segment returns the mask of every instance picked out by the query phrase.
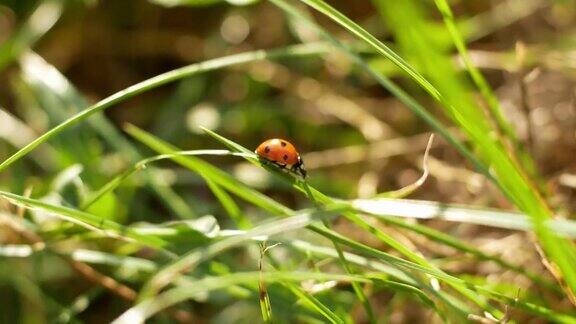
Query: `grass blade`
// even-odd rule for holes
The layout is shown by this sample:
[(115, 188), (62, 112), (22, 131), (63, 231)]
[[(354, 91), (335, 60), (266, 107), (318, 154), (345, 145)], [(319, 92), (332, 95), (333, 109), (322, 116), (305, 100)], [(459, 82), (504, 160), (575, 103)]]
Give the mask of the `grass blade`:
[(471, 78), (485, 99), (488, 105), (490, 113), (501, 133), (505, 135), (508, 139), (512, 140), (517, 148), (520, 144), (516, 134), (504, 117), (499, 101), (486, 80), (478, 69), (473, 63), (464, 41), (456, 25), (452, 11), (449, 4), (444, 0), (434, 0), (443, 17), (446, 26), (453, 41), (453, 42), (461, 57)]
[(178, 260), (160, 270), (145, 286), (142, 290), (140, 296), (142, 298), (150, 298), (157, 292), (170, 283), (184, 271), (191, 271), (200, 263), (231, 248), (252, 240), (256, 237), (277, 235), (286, 232), (303, 228), (320, 219), (334, 215), (333, 212), (320, 211), (314, 212), (308, 211), (304, 211), (296, 215), (264, 224), (256, 227), (240, 235), (231, 237), (215, 243), (202, 249), (192, 251), (183, 256)]
[[(378, 228), (372, 225), (353, 212), (343, 210), (342, 215), (352, 222), (373, 235), (387, 245), (398, 251), (413, 262), (427, 269), (442, 273), (442, 271), (429, 262), (424, 258), (403, 245)], [(345, 206), (340, 205), (338, 201), (323, 194), (314, 188), (310, 187), (305, 181), (302, 181), (297, 177), (287, 174), (265, 164), (250, 158), (248, 160), (261, 166), (272, 169), (277, 174), (281, 175), (283, 179), (287, 179), (292, 186), (305, 194), (316, 205), (320, 204), (325, 206), (337, 206), (341, 208)], [(456, 281), (448, 282), (458, 291), (488, 311), (498, 316), (499, 312), (484, 301), (482, 297), (469, 290), (466, 286)], [(241, 153), (248, 152), (247, 149), (205, 128), (205, 132), (228, 147)], [(354, 287), (358, 297), (363, 303), (369, 317), (375, 321), (369, 302), (359, 287)], [(337, 252), (345, 270), (350, 273), (350, 269), (338, 245), (334, 242)]]
[[(59, 98), (55, 108), (61, 110), (61, 115), (66, 116), (70, 107), (74, 111), (79, 111), (88, 107), (88, 102), (78, 91), (71, 82), (54, 67), (37, 54), (29, 52), (21, 58), (20, 63), (24, 78), (36, 92), (48, 92)], [(107, 144), (118, 152), (130, 163), (135, 163), (143, 158), (133, 144), (129, 142), (123, 134), (102, 114), (97, 114), (88, 120), (88, 124)], [(150, 189), (176, 213), (182, 220), (197, 217), (197, 213), (179, 196), (168, 186), (160, 180), (159, 171), (153, 168), (149, 168), (145, 178)], [(93, 134), (88, 134), (88, 138), (93, 138)], [(50, 78), (42, 77), (49, 74)]]
[[(314, 225), (309, 225), (308, 228), (323, 236), (335, 241), (339, 244), (345, 245), (363, 253), (382, 260), (406, 271), (413, 270), (430, 275), (457, 287), (466, 295), (473, 300), (482, 305), (485, 305), (478, 296), (470, 295), (471, 291), (466, 290), (468, 286), (465, 282), (455, 277), (451, 276), (431, 267), (426, 267), (419, 264), (401, 259), (351, 240), (327, 229)], [(254, 196), (261, 194), (243, 186), (245, 186), (233, 179), (221, 178), (225, 173), (217, 172), (218, 169), (204, 162), (193, 157), (174, 157), (174, 160), (194, 170), (200, 167), (200, 172), (210, 170), (210, 176), (218, 174), (213, 180), (222, 185), (227, 190), (239, 191), (247, 200), (267, 210), (273, 211), (282, 215), (289, 215), (294, 212), (266, 197), (266, 201), (263, 206), (258, 205), (261, 201), (249, 197)], [(230, 148), (239, 152), (246, 159), (263, 167), (272, 169), (274, 173), (291, 182), (296, 189), (306, 193), (304, 186), (298, 179), (266, 164), (262, 165), (260, 163), (249, 150), (217, 134), (207, 131), (210, 135)], [(159, 152), (170, 152), (177, 149), (132, 126), (127, 129), (129, 133), (145, 143)], [(312, 188), (307, 189), (313, 193), (315, 199), (322, 203), (328, 203), (332, 199)], [(340, 208), (339, 213), (345, 212), (351, 206), (342, 201), (337, 201), (332, 208)], [(497, 310), (492, 309), (492, 311), (498, 314)]]
[(420, 103), (389, 79), (369, 65), (366, 61), (359, 56), (355, 50), (335, 38), (329, 33), (298, 10), (294, 6), (290, 5), (284, 0), (269, 0), (273, 3), (293, 17), (316, 31), (335, 47), (347, 55), (350, 59), (371, 76), (383, 87), (392, 93), (398, 100), (404, 104), (416, 115), (428, 123), (432, 128), (452, 145), (465, 157), (472, 163), (477, 170), (493, 181), (494, 180), (487, 167), (458, 139), (448, 131), (446, 126), (424, 108)]
[(336, 324), (344, 324), (344, 321), (312, 295), (304, 291), (298, 286), (290, 282), (281, 282), (286, 287), (296, 296), (304, 303), (309, 307), (321, 315), (327, 320), (331, 323)]
[[(118, 324), (131, 323), (129, 324), (143, 323), (145, 320), (161, 310), (193, 297), (199, 293), (226, 288), (230, 286), (237, 285), (257, 283), (260, 277), (260, 272), (240, 272), (223, 276), (215, 277), (207, 277), (172, 289), (152, 299), (146, 299), (125, 312), (112, 323)], [(343, 282), (351, 282), (368, 283), (372, 281), (361, 276), (340, 275), (305, 272), (271, 272), (264, 275), (264, 279), (268, 282), (280, 282), (293, 281), (297, 282), (310, 279), (319, 280), (335, 280)]]
[[(572, 293), (576, 292), (576, 269), (572, 265), (576, 263), (576, 250), (573, 244), (557, 236), (545, 226), (545, 221), (551, 217), (551, 212), (537, 189), (521, 168), (506, 152), (503, 143), (489, 136), (491, 132), (491, 127), (479, 109), (459, 91), (452, 91), (461, 86), (454, 80), (447, 77), (453, 68), (448, 64), (442, 64), (444, 60), (434, 61), (433, 65), (426, 65), (434, 71), (433, 75), (443, 91), (442, 94), (437, 88), (433, 86), (411, 67), (406, 62), (399, 60), (397, 54), (361, 27), (321, 0), (299, 0), (314, 8), (354, 34), (376, 50), (381, 54), (392, 61), (441, 104), (448, 114), (468, 135), (477, 148), (480, 156), (488, 161), (494, 170), (495, 177), (503, 192), (522, 210), (533, 219), (534, 230), (546, 254), (558, 267), (562, 276), (559, 281), (565, 280)], [(414, 2), (385, 2), (391, 5), (408, 5)], [(421, 41), (415, 44), (425, 49), (428, 44)], [(396, 10), (396, 13), (414, 13), (408, 10)], [(421, 58), (429, 62), (431, 57)], [(421, 52), (431, 52), (427, 50)]]
[[(179, 163), (202, 175), (205, 178), (215, 182), (232, 192), (262, 208), (284, 216), (292, 213), (291, 210), (261, 194), (258, 192), (246, 188), (228, 175), (200, 160), (187, 157), (175, 157), (174, 160)], [(273, 170), (292, 183), (295, 187), (304, 192), (309, 192), (298, 179), (290, 175), (283, 173), (271, 166), (261, 163), (253, 152), (217, 134), (205, 129), (206, 132), (232, 149), (239, 152), (245, 158), (249, 161), (257, 165)], [(159, 152), (172, 152), (176, 149), (167, 144), (140, 130), (135, 127), (131, 126), (126, 129), (129, 133), (152, 148)], [(372, 314), (367, 298), (363, 294), (361, 288), (354, 282), (353, 286), (368, 313)], [(321, 199), (325, 200), (328, 198), (314, 189), (314, 194)]]
[(169, 159), (172, 159), (178, 156), (207, 156), (238, 155), (240, 154), (224, 150), (195, 150), (193, 151), (184, 151), (160, 155), (144, 159), (133, 165), (133, 166), (104, 185), (89, 198), (83, 204), (81, 208), (83, 210), (87, 209), (106, 194), (113, 191), (119, 186), (128, 178), (137, 172), (144, 169), (153, 162)]
[[(529, 231), (533, 229), (534, 225), (530, 219), (524, 214), (497, 210), (483, 209), (466, 206), (458, 206), (430, 201), (419, 200), (401, 199), (378, 198), (376, 199), (358, 199), (350, 201), (352, 207), (359, 211), (378, 216), (390, 216), (407, 218), (426, 219), (439, 219), (449, 221), (466, 223), (512, 230)], [(546, 222), (548, 227), (557, 234), (570, 238), (576, 238), (576, 222), (570, 220), (552, 219)]]
[(144, 92), (175, 81), (198, 74), (223, 68), (234, 65), (243, 64), (260, 60), (284, 57), (313, 55), (327, 50), (323, 44), (309, 44), (268, 51), (261, 50), (233, 55), (210, 60), (190, 65), (161, 74), (129, 87), (106, 98), (75, 115), (40, 136), (5, 160), (0, 165), (0, 173), (12, 164), (28, 154), (38, 146), (72, 126), (86, 119), (92, 115)]
[[(267, 211), (276, 215), (287, 215), (292, 213), (292, 210), (261, 193), (250, 189), (226, 173), (206, 162), (193, 156), (175, 156), (171, 159), (177, 163), (213, 181), (235, 195)], [(141, 142), (158, 153), (165, 154), (173, 154), (181, 150), (132, 125), (128, 125), (125, 130), (137, 140)], [(256, 160), (255, 154), (250, 152)]]
[[(259, 166), (271, 170), (289, 182), (295, 188), (308, 195), (316, 207), (320, 208), (318, 202), (326, 204), (333, 204), (332, 200), (315, 189), (310, 187), (306, 182), (293, 175), (282, 172), (277, 168), (254, 158), (247, 158), (247, 160)], [(358, 300), (362, 303), (370, 323), (376, 323), (376, 319), (371, 305), (361, 286), (357, 283), (351, 283)], [(248, 154), (249, 150), (240, 145), (221, 136), (207, 129), (203, 129), (207, 134), (228, 147), (242, 153)], [(340, 262), (342, 266), (348, 274), (354, 274), (343, 256), (343, 252), (337, 243), (333, 243), (338, 253)], [(324, 226), (328, 228), (330, 227), (329, 223), (325, 221)]]
[(167, 244), (163, 240), (153, 237), (139, 234), (133, 230), (129, 228), (109, 220), (98, 217), (85, 212), (66, 207), (53, 205), (34, 199), (25, 197), (10, 193), (0, 191), (0, 196), (17, 205), (27, 208), (40, 209), (60, 217), (65, 220), (75, 223), (92, 231), (104, 232), (108, 236), (124, 240), (135, 242), (139, 244), (161, 250)]

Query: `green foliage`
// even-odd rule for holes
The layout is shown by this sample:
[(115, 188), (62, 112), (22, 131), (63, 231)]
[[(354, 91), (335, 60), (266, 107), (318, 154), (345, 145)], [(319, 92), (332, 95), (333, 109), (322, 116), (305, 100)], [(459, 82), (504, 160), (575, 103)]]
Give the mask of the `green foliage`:
[[(126, 40), (140, 33), (137, 21), (151, 19), (159, 26), (172, 23), (170, 32), (154, 38), (159, 49), (173, 43), (180, 67), (163, 73), (149, 73), (147, 63), (129, 67), (152, 76), (92, 104), (93, 91), (76, 72), (76, 54), (59, 53), (50, 37), (78, 46), (84, 41), (60, 27), (104, 3), (49, 0), (36, 4), (2, 4), (19, 22), (0, 48), (0, 69), (9, 95), (0, 114), (0, 153), (8, 155), (0, 161), (0, 322), (89, 322), (104, 300), (107, 308), (96, 320), (120, 323), (194, 321), (197, 314), (221, 322), (261, 316), (264, 322), (374, 323), (410, 313), (416, 319), (448, 322), (517, 320), (575, 323), (576, 283), (576, 221), (555, 217), (550, 205), (559, 206), (561, 200), (548, 199), (533, 157), (515, 132), (487, 78), (476, 64), (467, 44), (510, 23), (455, 16), (448, 1), (372, 1), (375, 10), (366, 20), (353, 18), (322, 0), (270, 0), (279, 10), (266, 3), (243, 8), (232, 7), (258, 3), (252, 0), (151, 0), (146, 5), (114, 1), (111, 8), (146, 8), (98, 18), (120, 26)], [(409, 133), (425, 133), (431, 129), (445, 140), (432, 149), (466, 174), (486, 180), (473, 201), (516, 209), (520, 212), (441, 201), (441, 189), (447, 190), (439, 172), (421, 188), (429, 173), (426, 149), (423, 176), (414, 184), (397, 190), (377, 193), (383, 187), (406, 183), (398, 170), (410, 169), (414, 164)], [(306, 165), (308, 151), (330, 157), (336, 168), (323, 170), (312, 165), (307, 179), (260, 157), (252, 150), (264, 137), (290, 137), (300, 149)], [(371, 147), (387, 137), (401, 139), (402, 159), (375, 160), (368, 151), (361, 165), (346, 166), (339, 156), (357, 152), (348, 145)], [(193, 37), (178, 35), (179, 18), (169, 22), (154, 10), (210, 16), (212, 12), (224, 13), (221, 27), (210, 26)], [(93, 44), (89, 54), (93, 71), (99, 72), (109, 57), (144, 53), (117, 42), (114, 56)], [(420, 121), (413, 120), (394, 129), (387, 118), (397, 112), (377, 101), (383, 99), (406, 106)], [(523, 242), (523, 255), (511, 258), (500, 234)], [(268, 50), (236, 51), (254, 48), (251, 44), (277, 44), (302, 40), (302, 44)], [(198, 45), (207, 53), (237, 53), (205, 60), (187, 56)], [(118, 63), (115, 87), (131, 79)], [(507, 17), (520, 20), (527, 12), (508, 12)], [(404, 194), (420, 194), (428, 199), (404, 199)], [(223, 35), (243, 32), (241, 42)], [(345, 4), (342, 8), (366, 10), (358, 4)], [(456, 52), (464, 63), (461, 69), (453, 61)], [(527, 0), (524, 8), (534, 10), (539, 6)], [(250, 19), (271, 25), (256, 27)], [(465, 169), (468, 161), (478, 174)], [(473, 236), (486, 236), (487, 245)], [(382, 134), (369, 136), (376, 127)], [(177, 82), (175, 90), (166, 86)]]
[(301, 0), (321, 12), (347, 29), (394, 63), (421, 87), (440, 103), (447, 113), (467, 134), (478, 150), (481, 156), (493, 168), (497, 180), (504, 193), (510, 197), (517, 206), (533, 218), (535, 231), (548, 255), (560, 268), (564, 277), (572, 291), (576, 291), (576, 269), (572, 266), (576, 261), (576, 250), (572, 243), (559, 238), (544, 225), (545, 220), (551, 217), (551, 212), (538, 191), (527, 177), (525, 170), (506, 152), (504, 144), (493, 136), (490, 125), (478, 107), (473, 102), (467, 91), (456, 76), (448, 60), (435, 50), (433, 40), (425, 39), (427, 34), (419, 18), (419, 10), (415, 2), (380, 2), (390, 6), (388, 19), (396, 29), (400, 43), (408, 47), (408, 52), (415, 56), (426, 74), (434, 80), (435, 86), (419, 73), (397, 54), (361, 27), (321, 0)]
[(258, 0), (148, 0), (151, 2), (160, 5), (168, 7), (181, 6), (189, 6), (193, 7), (202, 6), (208, 6), (221, 3), (227, 3), (233, 5), (247, 5), (252, 4), (258, 2)]

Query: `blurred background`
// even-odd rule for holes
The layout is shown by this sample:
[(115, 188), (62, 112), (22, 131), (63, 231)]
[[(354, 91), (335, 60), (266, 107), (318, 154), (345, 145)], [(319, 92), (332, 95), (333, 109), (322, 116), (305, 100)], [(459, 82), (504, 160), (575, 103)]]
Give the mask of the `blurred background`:
[[(104, 111), (104, 117), (90, 119), (58, 136), (0, 174), (0, 189), (68, 206), (77, 206), (89, 191), (94, 191), (140, 159), (157, 154), (134, 141), (122, 131), (127, 123), (135, 125), (182, 149), (221, 149), (223, 145), (206, 136), (200, 127), (208, 128), (252, 150), (267, 138), (280, 137), (295, 143), (301, 153), (313, 185), (330, 196), (342, 198), (365, 198), (414, 183), (422, 174), (422, 155), (432, 129), (340, 52), (329, 49), (311, 55), (264, 60), (204, 73), (149, 91)], [(78, 111), (133, 84), (184, 65), (242, 52), (324, 41), (316, 32), (293, 20), (268, 1), (238, 0), (181, 0), (0, 0), (0, 160), (5, 160), (12, 153)], [(534, 159), (545, 193), (559, 215), (573, 215), (576, 208), (576, 92), (576, 2), (569, 0), (457, 0), (450, 1), (475, 65), (481, 69), (497, 95), (507, 117)], [(97, 287), (81, 267), (50, 253), (18, 257), (13, 252), (0, 255), (0, 323), (71, 322), (103, 323), (112, 320), (132, 304), (128, 299)], [(158, 223), (213, 214), (222, 229), (236, 227), (200, 176), (169, 162), (159, 162), (149, 175), (156, 178), (148, 187), (142, 177), (136, 177), (89, 208), (91, 213), (125, 224), (140, 222)], [(429, 161), (431, 176), (410, 198), (513, 210), (504, 196), (441, 138), (436, 136)], [(493, 253), (538, 272), (546, 272), (525, 234), (430, 220), (427, 225), (463, 239), (482, 250)], [(337, 0), (328, 2), (402, 54), (414, 65), (435, 63), (415, 60), (393, 19), (404, 7), (381, 2)], [(526, 289), (535, 289), (532, 282), (487, 263), (463, 261), (460, 253), (398, 229), (388, 228), (392, 236), (432, 257), (447, 271), (512, 282)], [(241, 181), (296, 210), (311, 204), (270, 173), (233, 157), (209, 157), (205, 160), (225, 169)], [(334, 36), (358, 47), (371, 66), (396, 81), (441, 120), (450, 123), (435, 103), (385, 59), (362, 46), (344, 30), (308, 8), (301, 6)], [(196, 322), (238, 322), (245, 318), (259, 318), (257, 300), (232, 301), (221, 295), (191, 303)], [(85, 240), (70, 227), (63, 228), (41, 212), (33, 212), (34, 234), (70, 253), (82, 247), (108, 252), (119, 248), (111, 242)], [(451, 55), (455, 66), (461, 66), (437, 8), (428, 0), (409, 1), (428, 28), (434, 46)], [(428, 319), (424, 306), (408, 312), (410, 301), (395, 299), (389, 311), (393, 323)], [(95, 264), (104, 273), (113, 273), (129, 286), (138, 287), (146, 276)], [(30, 243), (19, 232), (2, 225), (0, 229), (0, 244)], [(375, 246), (341, 219), (333, 225), (338, 232)], [(266, 214), (238, 200), (238, 203), (255, 224)], [(571, 308), (565, 298), (545, 295), (546, 303), (562, 310)], [(19, 212), (5, 201), (0, 202), (0, 214)], [(243, 268), (256, 267), (230, 256), (228, 262)], [(378, 299), (383, 306), (394, 299), (384, 292)], [(362, 322), (361, 307), (351, 310), (352, 317)], [(541, 321), (528, 315), (525, 320)]]

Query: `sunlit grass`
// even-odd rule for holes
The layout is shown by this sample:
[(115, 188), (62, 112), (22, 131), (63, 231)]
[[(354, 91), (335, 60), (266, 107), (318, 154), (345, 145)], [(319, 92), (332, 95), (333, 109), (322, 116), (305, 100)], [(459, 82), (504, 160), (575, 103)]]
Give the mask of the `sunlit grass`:
[[(31, 281), (26, 275), (1, 267), (18, 292), (46, 305), (51, 320), (72, 321), (100, 294), (134, 288), (114, 323), (140, 323), (153, 318), (181, 319), (195, 314), (190, 302), (212, 303), (217, 310), (242, 299), (267, 323), (299, 321), (342, 323), (361, 321), (376, 323), (388, 315), (382, 300), (398, 298), (406, 308), (416, 304), (439, 321), (451, 322), (507, 320), (514, 310), (534, 319), (576, 324), (576, 314), (544, 299), (575, 301), (576, 282), (575, 221), (555, 218), (533, 168), (535, 164), (506, 118), (491, 87), (469, 55), (465, 36), (447, 1), (435, 0), (436, 7), (413, 0), (401, 1), (373, 0), (374, 7), (396, 42), (394, 46), (385, 42), (323, 0), (271, 1), (294, 24), (308, 27), (320, 41), (281, 48), (243, 52), (188, 65), (155, 76), (117, 92), (93, 105), (57, 69), (29, 49), (60, 17), (65, 6), (61, 1), (49, 1), (36, 8), (36, 14), (52, 10), (42, 29), (29, 30), (34, 14), (8, 42), (0, 47), (0, 71), (12, 62), (19, 62), (20, 74), (13, 82), (18, 104), (26, 107), (28, 114), (45, 116), (44, 132), (0, 162), (0, 172), (8, 182), (1, 184), (0, 224), (21, 240), (16, 244), (0, 245), (0, 256), (9, 260), (27, 260), (43, 253), (84, 269), (83, 274), (97, 287), (78, 295), (69, 305), (45, 296), (44, 283)], [(101, 112), (168, 84), (213, 72), (226, 73), (238, 67), (269, 60), (320, 60), (338, 51), (357, 67), (348, 73), (369, 78), (403, 104), (486, 178), (519, 212), (431, 201), (405, 199), (426, 184), (431, 141), (423, 155), (423, 175), (412, 185), (364, 198), (330, 196), (314, 174), (306, 180), (261, 159), (231, 132), (194, 127), (203, 132), (192, 150), (131, 124), (119, 128)], [(541, 261), (547, 269), (534, 268), (471, 244), (454, 232), (444, 232), (429, 221), (481, 227), (487, 231), (511, 231), (535, 234), (533, 242), (525, 242), (536, 252), (542, 247)], [(466, 256), (460, 264), (490, 264), (519, 280), (507, 282), (453, 270), (443, 262), (443, 255), (425, 252), (426, 243)], [(271, 185), (262, 191), (244, 182), (222, 162), (229, 161), (263, 172)], [(353, 43), (315, 21), (306, 9), (312, 8), (356, 38)], [(370, 61), (372, 57), (393, 63), (402, 80), (392, 79)], [(462, 59), (470, 81), (458, 70), (447, 50), (453, 46)], [(445, 25), (436, 29), (450, 46), (426, 31), (439, 13)], [(30, 160), (45, 167), (37, 177), (18, 169)], [(179, 188), (182, 175), (191, 176), (199, 191), (190, 193)], [(142, 191), (154, 192), (155, 206), (143, 209)], [(50, 164), (36, 154), (41, 146), (50, 147)], [(474, 92), (478, 90), (488, 109), (479, 104)], [(283, 200), (284, 196), (296, 197), (296, 203)], [(177, 1), (163, 5), (185, 5)], [(326, 181), (338, 183), (328, 175)], [(88, 127), (76, 127), (85, 121)]]

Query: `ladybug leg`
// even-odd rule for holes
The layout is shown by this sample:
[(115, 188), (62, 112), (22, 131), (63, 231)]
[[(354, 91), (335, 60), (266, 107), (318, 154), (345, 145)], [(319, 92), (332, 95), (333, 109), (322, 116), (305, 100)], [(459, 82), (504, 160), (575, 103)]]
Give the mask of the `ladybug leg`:
[(300, 175), (304, 178), (306, 178), (307, 174), (306, 170), (304, 169), (304, 165), (302, 160), (299, 158), (298, 162), (291, 167), (291, 171), (292, 171)]
[(307, 172), (303, 167), (302, 165), (298, 167), (298, 171), (301, 176), (305, 179), (307, 176)]
[(263, 165), (268, 166), (272, 165), (274, 163), (272, 163), (268, 160), (263, 158), (259, 158), (259, 162)]
[(274, 166), (284, 170), (285, 168), (286, 170), (286, 165), (284, 164), (279, 163), (274, 161), (272, 161), (265, 159), (260, 159), (260, 161), (264, 164), (268, 165), (269, 166)]

